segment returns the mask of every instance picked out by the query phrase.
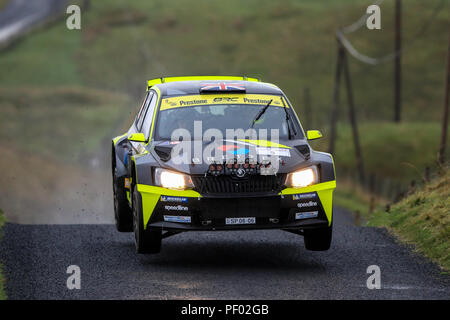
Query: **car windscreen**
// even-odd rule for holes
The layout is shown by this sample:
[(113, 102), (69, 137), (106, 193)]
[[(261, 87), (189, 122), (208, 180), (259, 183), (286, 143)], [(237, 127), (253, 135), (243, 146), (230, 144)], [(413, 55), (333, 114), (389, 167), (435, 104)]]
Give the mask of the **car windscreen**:
[[(297, 134), (296, 138), (301, 138), (302, 133), (296, 120), (288, 107), (285, 111), (285, 103), (280, 96), (272, 96), (266, 95), (262, 98), (249, 97), (248, 95), (241, 95), (237, 96), (229, 96), (234, 99), (230, 101), (227, 97), (219, 96), (200, 96), (179, 97), (175, 99), (163, 101), (158, 116), (156, 131), (156, 140), (170, 140), (174, 131), (178, 129), (185, 129), (189, 134), (191, 139), (199, 140), (199, 131), (202, 135), (210, 129), (215, 129), (220, 131), (223, 137), (227, 137), (227, 130), (237, 130), (242, 129), (245, 133), (251, 126), (259, 139), (272, 139), (272, 134), (277, 134), (279, 139), (289, 139), (289, 134), (288, 125), (286, 119), (286, 111), (289, 113), (292, 121), (290, 125), (295, 127)], [(271, 103), (255, 122), (254, 119), (263, 111), (269, 102)]]

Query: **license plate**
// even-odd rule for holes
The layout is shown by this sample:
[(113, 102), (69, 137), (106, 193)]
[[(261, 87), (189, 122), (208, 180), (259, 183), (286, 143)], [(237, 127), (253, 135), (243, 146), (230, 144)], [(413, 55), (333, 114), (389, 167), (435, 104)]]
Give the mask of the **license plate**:
[(226, 225), (230, 225), (247, 224), (255, 224), (256, 222), (256, 218), (254, 217), (242, 217), (240, 218), (226, 218), (226, 222), (225, 220)]

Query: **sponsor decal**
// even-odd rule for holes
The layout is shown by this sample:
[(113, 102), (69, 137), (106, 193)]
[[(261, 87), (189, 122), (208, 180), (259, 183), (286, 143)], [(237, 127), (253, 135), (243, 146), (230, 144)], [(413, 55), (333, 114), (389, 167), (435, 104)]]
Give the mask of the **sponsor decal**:
[(316, 218), (318, 215), (318, 211), (312, 211), (310, 212), (297, 212), (295, 216), (296, 221), (297, 220), (299, 219)]
[(174, 216), (164, 215), (164, 221), (171, 222), (187, 223), (191, 223), (191, 217), (189, 216)]
[(251, 104), (259, 104), (266, 105), (270, 102), (270, 98), (269, 100), (259, 99), (258, 98), (254, 99), (246, 98), (244, 97), (243, 99), (244, 103)]
[(213, 102), (237, 102), (238, 100), (238, 98), (236, 97), (218, 97), (213, 99)]
[(310, 207), (317, 206), (317, 202), (313, 201), (308, 201), (310, 202), (303, 202), (305, 203), (301, 202), (297, 203), (297, 207), (301, 208), (306, 207)]
[(298, 200), (314, 198), (316, 197), (316, 193), (305, 193), (301, 194), (296, 194), (292, 195), (293, 200)]
[(281, 148), (260, 147), (259, 147), (257, 147), (256, 150), (257, 154), (260, 155), (266, 155), (281, 156), (290, 157), (290, 153), (289, 149)]
[(249, 153), (251, 151), (247, 148), (243, 147), (239, 147), (235, 145), (225, 145), (217, 147), (219, 150), (224, 151), (230, 154), (237, 155), (244, 155)]
[(190, 209), (187, 207), (179, 205), (175, 206), (165, 205), (164, 208), (165, 210), (172, 211), (187, 211)]
[(276, 107), (283, 107), (288, 104), (283, 102), (283, 97), (276, 95), (247, 94), (237, 93), (239, 94), (220, 94), (216, 95), (212, 94), (204, 95), (192, 95), (172, 97), (162, 99), (160, 110), (164, 110), (173, 108), (182, 107), (196, 106), (211, 105), (226, 104), (230, 103), (237, 104), (260, 105), (267, 105), (272, 99), (271, 106)]
[(125, 178), (124, 181), (124, 187), (128, 189), (130, 189), (130, 180), (129, 178)]
[[(280, 144), (270, 140), (260, 140), (242, 139), (238, 139), (240, 142), (246, 144), (251, 145), (255, 145), (261, 147), (280, 148), (284, 148), (291, 149), (291, 147)], [(228, 141), (230, 140), (225, 140)]]
[(207, 102), (207, 100), (205, 99), (201, 100), (180, 100), (179, 102), (180, 106), (186, 106), (195, 105), (199, 105), (206, 104)]
[(180, 197), (168, 196), (161, 195), (160, 201), (161, 200), (163, 202), (179, 202), (186, 203), (188, 202), (188, 198), (184, 197)]

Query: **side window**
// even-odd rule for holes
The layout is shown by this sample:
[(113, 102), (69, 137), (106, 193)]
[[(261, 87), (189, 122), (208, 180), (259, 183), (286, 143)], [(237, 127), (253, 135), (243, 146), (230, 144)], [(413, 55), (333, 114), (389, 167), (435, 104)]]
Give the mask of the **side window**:
[(139, 110), (137, 115), (135, 119), (135, 124), (136, 128), (140, 119), (144, 109), (145, 109), (146, 103), (148, 100), (147, 98), (149, 97), (150, 93), (149, 91), (145, 96), (144, 100), (143, 100), (141, 108)]
[(139, 113), (136, 125), (138, 132), (142, 132), (141, 128), (145, 118), (145, 115), (152, 97), (153, 93), (151, 92), (149, 92), (149, 93), (146, 100), (145, 100), (144, 104)]
[(146, 139), (149, 139), (150, 132), (154, 113), (157, 102), (157, 94), (153, 94), (152, 98), (146, 113), (145, 118), (141, 132), (145, 134)]

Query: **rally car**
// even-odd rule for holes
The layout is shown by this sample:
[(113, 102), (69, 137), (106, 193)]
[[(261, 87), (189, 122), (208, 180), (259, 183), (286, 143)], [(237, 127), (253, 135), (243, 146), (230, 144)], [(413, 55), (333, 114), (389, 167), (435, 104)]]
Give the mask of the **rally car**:
[(329, 249), (332, 237), (333, 216), (332, 197), (336, 186), (334, 163), (331, 155), (313, 150), (308, 142), (322, 136), (318, 130), (310, 130), (305, 133), (291, 104), (283, 92), (275, 85), (262, 82), (255, 78), (220, 76), (194, 76), (190, 77), (165, 77), (148, 81), (147, 92), (139, 111), (128, 132), (112, 139), (112, 167), (115, 221), (118, 232), (134, 232), (137, 253), (160, 253), (163, 238), (185, 231), (280, 229), (304, 236), (305, 249), (319, 251)]

